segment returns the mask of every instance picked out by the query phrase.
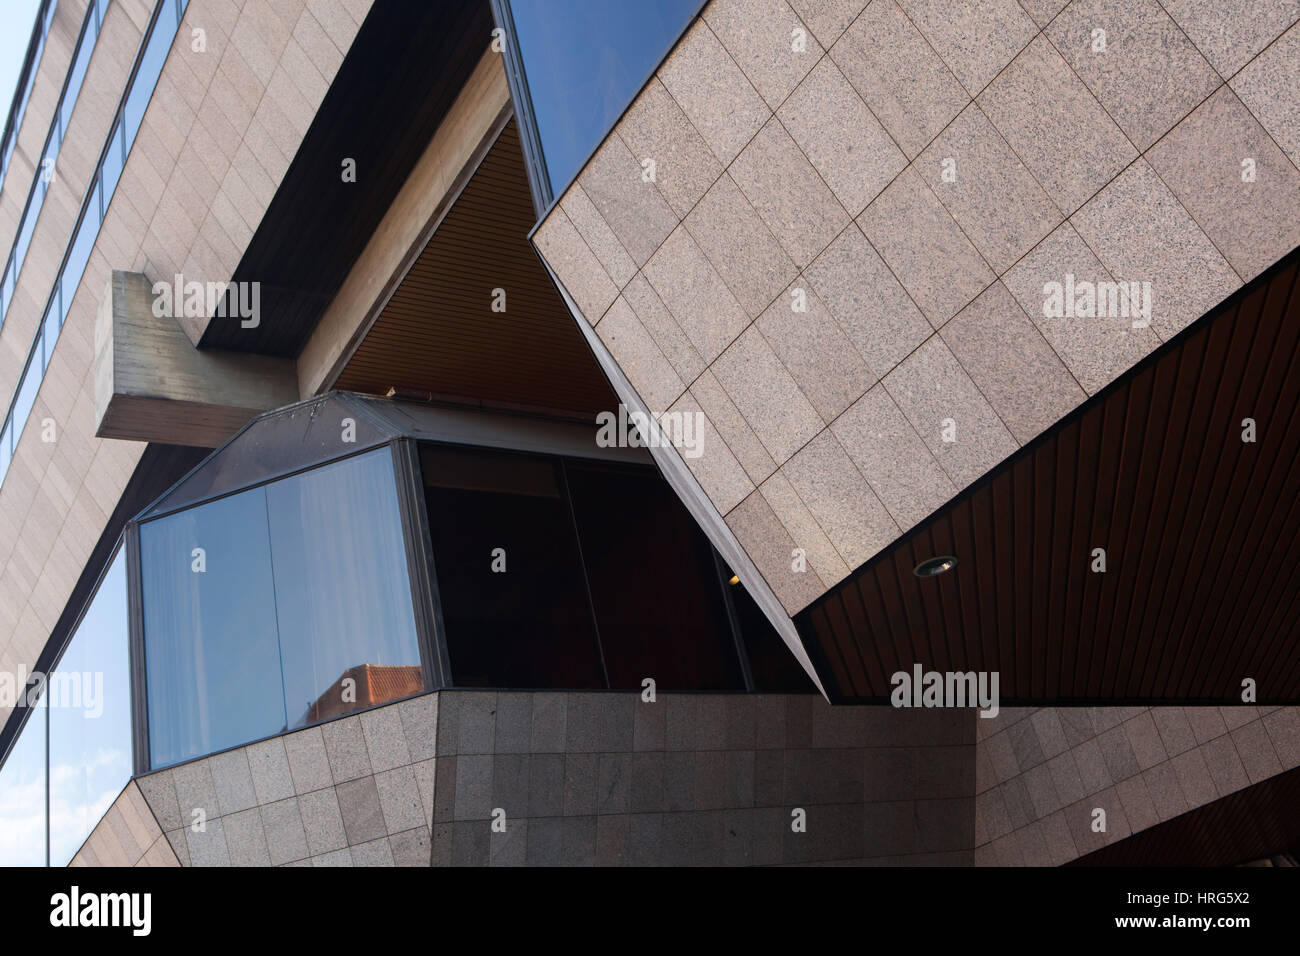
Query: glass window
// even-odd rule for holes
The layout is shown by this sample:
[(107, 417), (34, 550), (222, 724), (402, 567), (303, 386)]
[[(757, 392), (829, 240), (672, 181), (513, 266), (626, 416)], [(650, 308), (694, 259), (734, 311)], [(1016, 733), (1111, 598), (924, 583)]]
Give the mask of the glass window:
[[(12, 301), (15, 289), (17, 268), (11, 258), (7, 265), (3, 280), (3, 300), (7, 311), (8, 306)], [(4, 314), (0, 312), (0, 317)]]
[(391, 452), (387, 447), (267, 485), (266, 494), (272, 543), (285, 701), (291, 729), (421, 692), (424, 686)]
[(85, 30), (76, 59), (70, 72), (60, 113), (61, 125), (64, 130), (69, 129), (69, 123), (93, 50), (96, 37), (95, 21), (91, 18)]
[[(124, 131), (121, 121), (114, 129), (113, 139), (106, 152), (101, 169), (100, 184), (102, 201), (100, 205), (101, 210), (106, 209), (108, 203), (111, 199), (123, 168), (124, 160)], [(100, 216), (102, 220), (102, 211)]]
[(140, 535), (151, 764), (156, 768), (420, 692), (424, 685), (390, 448), (378, 449), (141, 524)]
[[(46, 715), (43, 698), (28, 718), (0, 768), (0, 866), (45, 866), (46, 859)], [(18, 687), (16, 692), (25, 693), (24, 688)]]
[(126, 562), (124, 552), (119, 550), (55, 669), (49, 683), (49, 758), (50, 852), (52, 866), (67, 865), (129, 781), (132, 773), (132, 740)]
[(618, 689), (640, 689), (643, 678), (653, 678), (660, 690), (744, 690), (744, 684), (711, 546), (668, 486), (653, 470), (601, 463), (566, 461), (566, 469), (610, 687)]
[(277, 643), (271, 559), (264, 492), (260, 487), (140, 526), (140, 538), (150, 743), (153, 767), (159, 767), (280, 733), (286, 727), (279, 653)]
[[(735, 612), (750, 670), (754, 690), (763, 693), (816, 693), (816, 688), (778, 633), (742, 584), (738, 583), (728, 588)], [(731, 576), (729, 569), (725, 575)]]
[(557, 460), (538, 456), (440, 446), (422, 446), (421, 462), (448, 653), (455, 685), (524, 688), (600, 688), (605, 686), (572, 518)]
[[(40, 202), (39, 196), (44, 195), (38, 191), (34, 191), (31, 195), (28, 207), (25, 211), (24, 217), (17, 242), (15, 246), (13, 260), (13, 269), (16, 283), (17, 274), (20, 270), (32, 237)], [(38, 167), (38, 178), (40, 172)]]
[(513, 0), (510, 4), (533, 113), (538, 127), (553, 193), (558, 196), (575, 176), (702, 5), (701, 0), (647, 0), (635, 3), (611, 3), (607, 0)]
[(126, 127), (126, 148), (128, 152), (142, 121), (144, 112), (148, 105), (175, 36), (174, 17), (168, 15), (168, 11), (164, 10), (159, 13), (155, 27), (149, 38), (145, 53), (141, 60), (123, 111), (123, 121)]
[(40, 367), (42, 343), (43, 336), (39, 336), (34, 346), (33, 360), (26, 370), (19, 388), (12, 412), (12, 420), (14, 431), (14, 442), (16, 446), (34, 404), (42, 378), (42, 371)]
[(62, 314), (66, 315), (71, 309), (74, 296), (82, 278), (100, 228), (100, 219), (97, 206), (92, 198), (91, 205), (87, 208), (71, 247), (61, 275)]
[(10, 428), (6, 425), (4, 429), (0, 432), (0, 481), (2, 481), (6, 474), (12, 457)]
[(43, 344), (43, 362), (42, 369), (48, 369), (59, 334), (62, 312), (52, 305), (46, 313), (42, 334)]

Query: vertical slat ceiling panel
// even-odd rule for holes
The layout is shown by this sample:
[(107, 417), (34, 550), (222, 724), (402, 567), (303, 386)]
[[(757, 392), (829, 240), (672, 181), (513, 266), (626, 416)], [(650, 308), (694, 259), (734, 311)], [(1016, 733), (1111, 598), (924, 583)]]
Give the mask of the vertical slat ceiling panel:
[[(617, 401), (575, 323), (526, 238), (534, 217), (515, 123), (508, 123), (340, 375), (336, 388), (379, 394), (397, 386), (479, 401), (550, 409), (593, 417), (600, 410), (615, 408)], [(493, 289), (506, 290), (506, 312), (492, 312)]]
[[(999, 671), (1003, 703), (1237, 700), (1245, 677), (1256, 679), (1261, 702), (1300, 702), (1300, 341), (1299, 249), (859, 568), (795, 619), (816, 660), (830, 646), (850, 672), (843, 680), (829, 674), (833, 699), (886, 701), (891, 673), (922, 663), (926, 669)], [(925, 557), (952, 552), (958, 567), (937, 579), (919, 579), (909, 569)], [(864, 608), (851, 617), (818, 613), (828, 602)], [(1092, 549), (1106, 547), (1106, 573), (1092, 573)], [(1244, 418), (1256, 420), (1256, 441), (1242, 441)], [(845, 654), (846, 641), (862, 647), (863, 655)], [(879, 666), (861, 663), (877, 651)]]

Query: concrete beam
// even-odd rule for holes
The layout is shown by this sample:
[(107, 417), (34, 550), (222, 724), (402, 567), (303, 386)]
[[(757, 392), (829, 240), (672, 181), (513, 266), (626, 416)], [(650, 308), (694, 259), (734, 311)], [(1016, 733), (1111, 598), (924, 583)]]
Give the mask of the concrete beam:
[(208, 447), (216, 447), (259, 412), (298, 401), (296, 370), (294, 360), (215, 350), (198, 351), (176, 320), (169, 315), (155, 316), (152, 284), (144, 274), (114, 270), (100, 304), (95, 330), (94, 393), (97, 437)]

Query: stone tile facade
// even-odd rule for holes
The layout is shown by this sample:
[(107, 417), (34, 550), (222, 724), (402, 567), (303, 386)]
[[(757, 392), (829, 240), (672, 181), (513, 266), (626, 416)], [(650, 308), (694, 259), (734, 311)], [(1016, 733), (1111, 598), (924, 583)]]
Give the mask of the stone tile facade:
[[(647, 704), (635, 693), (600, 693), (441, 691), (143, 776), (129, 787), (151, 811), (148, 820), (183, 865), (755, 865), (832, 862), (970, 865), (974, 843), (975, 738), (970, 712), (833, 708), (814, 695), (671, 694)], [(86, 846), (97, 847), (120, 828), (109, 815)], [(796, 833), (793, 813), (799, 809), (807, 829)]]
[[(973, 732), (970, 712), (833, 708), (816, 696), (665, 694), (649, 704), (634, 693), (444, 692), (440, 703), (433, 845), (433, 865), (759, 865), (840, 862), (970, 865), (972, 855)], [(794, 832), (792, 813), (805, 810), (806, 832)]]
[[(432, 693), (143, 776), (129, 785), (74, 859), (73, 865), (289, 866), (762, 865), (849, 863), (880, 865), (1058, 865), (1300, 765), (1300, 707), (1154, 707), (1006, 709), (990, 720), (964, 709), (906, 710), (881, 707), (832, 707), (814, 695), (666, 694), (645, 703), (637, 693), (462, 691)], [(1106, 831), (1092, 830), (1095, 809), (1106, 811)], [(802, 809), (805, 831), (791, 826)]]
[[(789, 614), (795, 613), (991, 468), (1300, 243), (1300, 181), (1294, 101), (1300, 6), (1291, 1), (1238, 4), (1036, 0), (955, 4), (926, 0), (712, 0), (535, 234), (535, 243), (619, 367), (648, 409), (699, 412), (706, 420), (704, 455), (684, 461), (698, 483), (701, 502), (721, 516)], [(1067, 274), (1091, 282), (1150, 282), (1151, 326), (1134, 328), (1132, 315), (1074, 319), (1045, 314), (1046, 283), (1068, 283)], [(790, 559), (796, 547), (806, 552), (807, 571)]]
[[(180, 273), (191, 279), (229, 281), (370, 6), (370, 0), (191, 0), (130, 154), (0, 492), (0, 672), (25, 673), (34, 666), (144, 449), (144, 444), (95, 438), (93, 365), (95, 318), (112, 269), (138, 270), (154, 280)], [(111, 3), (58, 159), (58, 174), (43, 206), (13, 302), (0, 334), (0, 380), (12, 390), (0, 394), (6, 409), (40, 322), (51, 288), (152, 7), (146, 0), (117, 0)], [(53, 421), (57, 441), (42, 441), (43, 421)], [(16, 162), (4, 186), (6, 196), (21, 171)], [(194, 47), (195, 30), (203, 30), (204, 50)], [(28, 107), (49, 116), (52, 103)], [(192, 325), (185, 330), (194, 339), (203, 330)]]
[[(980, 738), (976, 748), (976, 865), (1058, 865), (1300, 765), (1300, 707), (1152, 707), (1006, 709), (994, 719), (977, 721)], [(1105, 831), (1094, 830), (1097, 809), (1105, 811)]]
[(69, 864), (74, 867), (96, 866), (109, 867), (177, 867), (181, 864), (134, 780), (124, 789)]
[(179, 861), (186, 866), (280, 866), (429, 865), (439, 694), (429, 694), (143, 776), (137, 783)]

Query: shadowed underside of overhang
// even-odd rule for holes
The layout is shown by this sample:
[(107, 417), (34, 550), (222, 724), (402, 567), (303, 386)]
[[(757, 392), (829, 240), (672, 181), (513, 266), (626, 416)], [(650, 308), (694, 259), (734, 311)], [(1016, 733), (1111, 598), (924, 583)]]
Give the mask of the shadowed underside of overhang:
[[(834, 700), (883, 700), (891, 693), (890, 675), (920, 662), (929, 670), (998, 670), (1003, 701), (1236, 701), (1247, 678), (1256, 680), (1259, 701), (1300, 701), (1300, 469), (1299, 250), (1264, 274), (920, 524), (795, 617)], [(955, 570), (923, 580), (912, 569), (935, 554), (957, 556)], [(1096, 548), (1105, 549), (1105, 572), (1094, 571)], [(1246, 418), (1254, 421), (1254, 441), (1245, 441)]]
[[(592, 422), (597, 411), (614, 408), (617, 400), (526, 237), (535, 219), (514, 121), (507, 125), (396, 290), (334, 384), (336, 388), (384, 395), (390, 387), (423, 391), (444, 398), (506, 407), (543, 409), (578, 415)], [(493, 311), (495, 289), (504, 289), (504, 311)]]

